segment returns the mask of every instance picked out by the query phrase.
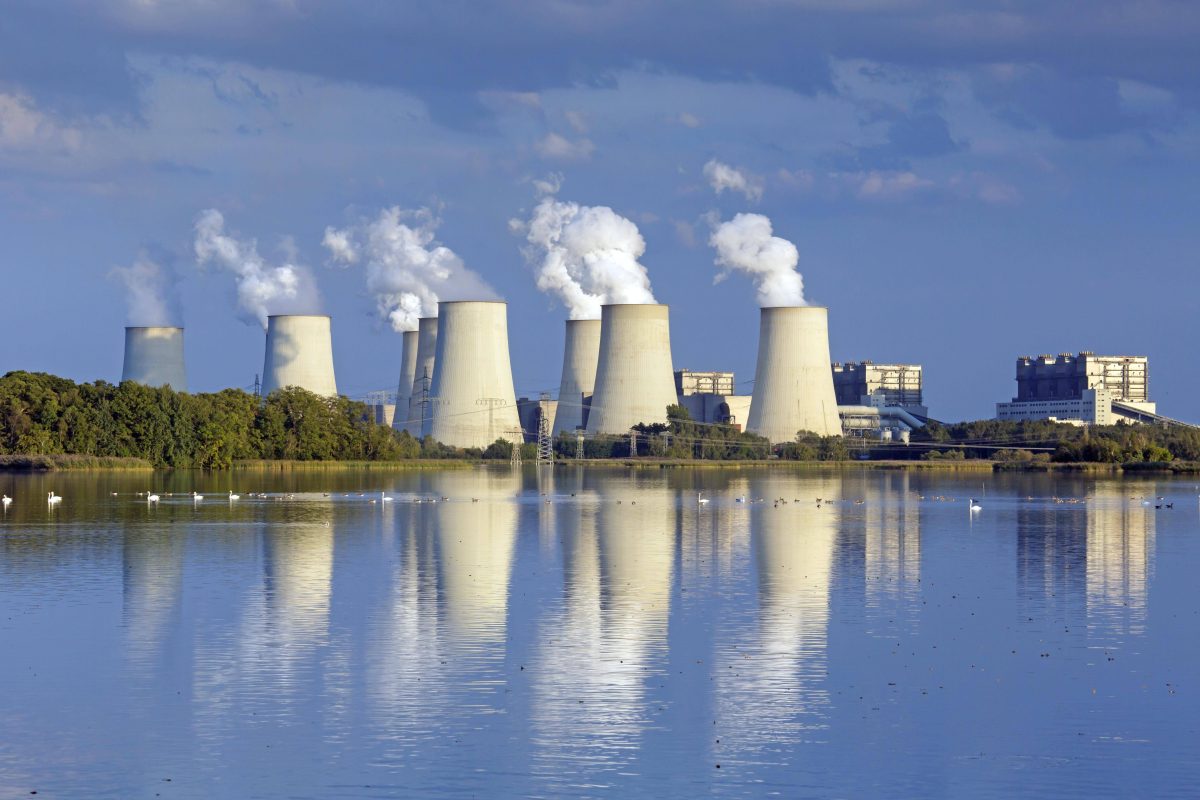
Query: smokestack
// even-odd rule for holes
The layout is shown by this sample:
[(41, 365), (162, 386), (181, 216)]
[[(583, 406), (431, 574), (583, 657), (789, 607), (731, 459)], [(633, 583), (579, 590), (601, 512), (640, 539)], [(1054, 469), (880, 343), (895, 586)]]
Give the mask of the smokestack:
[(440, 303), (430, 418), (424, 423), (428, 433), (438, 441), (456, 447), (486, 447), (500, 437), (511, 441), (520, 429), (509, 355), (506, 312), (507, 304), (501, 301), (455, 301)]
[(800, 307), (765, 307), (761, 309), (760, 333), (755, 382), (747, 426), (747, 430), (765, 437), (773, 443), (793, 441), (801, 430), (823, 435), (840, 435), (842, 431), (833, 385), (828, 337), (828, 315), (825, 307), (804, 306)]
[(398, 431), (406, 429), (407, 425), (416, 367), (419, 332), (415, 330), (402, 332), (402, 345), (401, 368), (396, 401), (396, 409), (393, 419), (393, 428)]
[(273, 315), (268, 317), (262, 391), (265, 396), (278, 389), (290, 386), (298, 387), (322, 396), (333, 397), (337, 395), (332, 349), (330, 317), (323, 315)]
[(595, 386), (587, 428), (590, 434), (624, 434), (636, 423), (666, 423), (666, 407), (678, 402), (674, 384), (669, 334), (668, 306), (659, 304), (616, 304), (602, 306), (600, 347)]
[(582, 394), (593, 394), (599, 357), (601, 333), (601, 320), (576, 319), (566, 321), (565, 348), (562, 375), (558, 397), (558, 404), (552, 430), (554, 437), (564, 431), (572, 433), (583, 424)]
[(407, 417), (402, 427), (416, 438), (423, 438), (423, 421), (429, 417), (430, 407), (423, 408), (422, 403), (428, 398), (432, 398), (432, 382), (434, 371), (438, 330), (438, 317), (421, 317), (418, 322), (417, 343), (415, 354), (413, 378), (410, 385), (409, 402), (407, 409)]
[(151, 387), (167, 386), (178, 392), (187, 392), (183, 341), (184, 329), (180, 327), (157, 327), (125, 327), (125, 344), (123, 370), (121, 381), (132, 381)]

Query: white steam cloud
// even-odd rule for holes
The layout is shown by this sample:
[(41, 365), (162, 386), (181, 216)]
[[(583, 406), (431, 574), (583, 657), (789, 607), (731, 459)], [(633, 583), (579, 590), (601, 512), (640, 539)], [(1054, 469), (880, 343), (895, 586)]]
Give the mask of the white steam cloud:
[(719, 195), (726, 190), (740, 192), (749, 200), (755, 202), (761, 200), (763, 192), (763, 183), (761, 178), (719, 161), (711, 158), (703, 167), (703, 173), (713, 190)]
[(459, 256), (434, 239), (440, 221), (429, 208), (410, 211), (392, 207), (380, 211), (376, 219), (363, 221), (344, 229), (326, 228), (323, 241), (334, 263), (344, 266), (365, 263), (367, 289), (375, 299), (378, 312), (396, 332), (417, 330), (419, 318), (436, 316), (438, 300), (481, 300), (498, 299), (497, 293), (476, 273), (466, 267)]
[(156, 258), (143, 251), (130, 266), (113, 267), (108, 277), (121, 281), (126, 290), (128, 323), (135, 326), (174, 326), (181, 322), (182, 316), (180, 311), (177, 287), (177, 275), (166, 257)]
[(213, 263), (235, 276), (239, 311), (246, 321), (257, 321), (265, 330), (268, 315), (287, 313), (314, 313), (320, 305), (315, 283), (306, 269), (292, 262), (294, 257), (279, 265), (271, 265), (258, 253), (256, 240), (240, 240), (226, 234), (224, 217), (218, 210), (209, 209), (200, 213), (195, 223), (194, 252), (200, 266)]
[(722, 268), (713, 283), (722, 281), (733, 271), (744, 273), (751, 277), (756, 287), (758, 304), (763, 307), (806, 305), (803, 292), (803, 278), (796, 270), (799, 259), (798, 249), (790, 241), (774, 236), (770, 219), (762, 214), (740, 213), (727, 222), (713, 221), (713, 232), (708, 242), (716, 251), (715, 263)]
[(655, 304), (646, 268), (638, 261), (645, 251), (645, 242), (634, 222), (603, 206), (591, 207), (558, 200), (551, 196), (543, 199), (535, 208), (528, 222), (512, 221), (509, 226), (516, 232), (524, 233), (529, 244), (523, 250), (526, 258), (537, 271), (537, 286), (542, 291), (557, 295), (567, 307), (571, 319), (598, 319), (603, 305), (616, 303)]

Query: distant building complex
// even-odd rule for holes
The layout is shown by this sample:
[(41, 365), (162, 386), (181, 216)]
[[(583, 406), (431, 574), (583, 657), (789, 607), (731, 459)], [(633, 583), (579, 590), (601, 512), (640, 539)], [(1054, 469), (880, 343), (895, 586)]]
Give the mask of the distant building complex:
[(751, 395), (735, 395), (734, 390), (734, 372), (701, 372), (684, 369), (674, 371), (675, 386), (679, 404), (688, 411), (693, 420), (705, 423), (734, 424), (740, 429), (745, 429), (751, 402)]
[(1144, 356), (1099, 356), (1085, 350), (1075, 355), (1067, 353), (1017, 358), (1016, 365), (1017, 396), (1010, 402), (997, 403), (997, 420), (1048, 420), (1090, 425), (1109, 425), (1124, 422), (1144, 422), (1157, 420), (1156, 404), (1150, 401), (1148, 359)]

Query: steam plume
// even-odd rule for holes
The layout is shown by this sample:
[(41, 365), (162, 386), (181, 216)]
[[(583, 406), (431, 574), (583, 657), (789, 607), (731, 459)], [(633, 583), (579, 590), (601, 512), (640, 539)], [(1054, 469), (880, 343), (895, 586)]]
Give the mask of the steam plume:
[(479, 300), (498, 299), (497, 293), (476, 273), (466, 267), (460, 257), (448, 248), (435, 241), (435, 232), (441, 222), (429, 208), (412, 211), (392, 207), (381, 210), (375, 220), (364, 220), (346, 229), (326, 228), (323, 241), (334, 263), (344, 266), (365, 262), (367, 290), (374, 296), (380, 317), (387, 320), (396, 332), (416, 330), (421, 317), (436, 316), (438, 300)]
[(171, 326), (179, 324), (182, 318), (177, 291), (177, 277), (167, 256), (155, 257), (143, 250), (131, 265), (112, 268), (108, 277), (118, 279), (126, 289), (127, 313), (129, 324), (136, 326)]
[(524, 232), (529, 245), (524, 250), (525, 257), (537, 271), (537, 285), (540, 290), (557, 295), (568, 308), (571, 319), (598, 319), (603, 305), (614, 303), (651, 304), (655, 302), (646, 268), (637, 260), (645, 253), (645, 243), (636, 225), (605, 206), (591, 207), (558, 200), (551, 196), (545, 198), (536, 206), (529, 221), (511, 223), (513, 231)]
[(799, 258), (798, 250), (790, 241), (774, 236), (770, 219), (762, 214), (740, 213), (727, 222), (714, 221), (714, 229), (708, 243), (717, 250), (715, 263), (723, 269), (713, 282), (721, 282), (732, 270), (750, 275), (756, 287), (758, 304), (763, 307), (807, 305), (803, 293), (803, 278), (796, 270)]
[(726, 190), (740, 192), (749, 200), (755, 202), (761, 200), (763, 192), (762, 178), (711, 158), (703, 167), (703, 173), (709, 182), (714, 191), (719, 195)]
[(276, 266), (269, 265), (258, 252), (255, 240), (239, 240), (225, 233), (223, 216), (218, 210), (209, 209), (200, 213), (195, 224), (194, 251), (199, 264), (203, 265), (213, 262), (236, 277), (239, 310), (245, 320), (258, 322), (265, 330), (268, 315), (280, 313), (311, 313), (320, 306), (314, 281), (309, 273), (290, 258), (287, 263)]

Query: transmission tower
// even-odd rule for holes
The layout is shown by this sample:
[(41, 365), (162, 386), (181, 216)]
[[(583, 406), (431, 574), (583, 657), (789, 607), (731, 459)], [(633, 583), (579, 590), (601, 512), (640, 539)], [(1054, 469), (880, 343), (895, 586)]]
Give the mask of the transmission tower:
[(584, 457), (584, 447), (585, 429), (582, 427), (576, 427), (576, 460), (582, 460)]
[(630, 457), (637, 457), (637, 431), (631, 429), (630, 434)]
[(537, 437), (537, 464), (551, 464), (554, 459), (549, 410), (550, 406), (550, 395), (543, 391), (540, 396)]
[(428, 367), (426, 366), (420, 379), (421, 384), (420, 415), (421, 429), (419, 438), (423, 438), (430, 400), (429, 394), (431, 383), (431, 378), (429, 375)]
[(522, 463), (521, 448), (523, 437), (523, 433), (520, 429), (516, 429), (509, 434), (513, 436), (511, 448), (510, 462), (512, 466), (520, 466)]
[(260, 376), (256, 372), (254, 383), (254, 392), (253, 392), (256, 397), (261, 396), (261, 387)]

